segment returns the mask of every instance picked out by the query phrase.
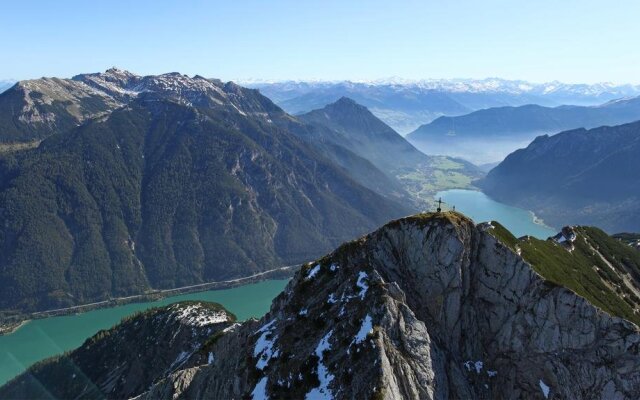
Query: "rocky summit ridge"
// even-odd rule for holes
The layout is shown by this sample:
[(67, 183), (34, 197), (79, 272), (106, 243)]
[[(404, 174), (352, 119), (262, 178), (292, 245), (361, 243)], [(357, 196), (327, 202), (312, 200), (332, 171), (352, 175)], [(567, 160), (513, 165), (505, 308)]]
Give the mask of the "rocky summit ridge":
[[(640, 332), (636, 324), (602, 310), (569, 289), (544, 278), (520, 253), (534, 254), (526, 247), (519, 251), (494, 223), (477, 225), (459, 213), (419, 214), (395, 221), (366, 236), (346, 244), (315, 262), (304, 265), (260, 321), (253, 320), (214, 336), (207, 349), (212, 358), (187, 364), (158, 378), (150, 388), (136, 395), (138, 399), (250, 398), (255, 399), (295, 398), (474, 399), (515, 398), (630, 399), (640, 397)], [(570, 255), (572, 250), (550, 239), (547, 243)], [(576, 243), (588, 236), (588, 231), (577, 229)]]
[(197, 75), (192, 77), (175, 72), (158, 75), (140, 76), (124, 70), (112, 68), (100, 73), (79, 74), (70, 79), (44, 78), (21, 81), (0, 95), (0, 142), (25, 142), (42, 139), (53, 134), (60, 133), (77, 126), (90, 119), (101, 117), (137, 99), (143, 99), (147, 101), (170, 100), (186, 106), (203, 107), (240, 113), (245, 116), (258, 117), (268, 121), (270, 112), (283, 113), (279, 108), (260, 96), (256, 96), (257, 90), (243, 88), (231, 82), (224, 82), (214, 79), (207, 79)]

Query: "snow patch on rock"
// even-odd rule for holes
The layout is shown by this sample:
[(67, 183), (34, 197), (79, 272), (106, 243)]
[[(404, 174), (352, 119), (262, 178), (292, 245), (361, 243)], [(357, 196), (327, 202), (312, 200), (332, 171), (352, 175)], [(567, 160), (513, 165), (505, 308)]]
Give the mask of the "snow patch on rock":
[(366, 339), (367, 335), (373, 332), (372, 320), (371, 316), (367, 314), (363, 321), (361, 326), (352, 343), (357, 345), (361, 343)]
[(320, 265), (318, 264), (316, 264), (307, 274), (306, 278), (304, 279), (308, 280), (312, 279), (317, 275), (320, 270)]
[(539, 380), (539, 385), (542, 392), (546, 400), (549, 396), (550, 390), (550, 387), (544, 383), (542, 379)]
[(277, 358), (279, 355), (279, 350), (273, 348), (278, 337), (273, 335), (273, 331), (275, 328), (274, 324), (276, 320), (274, 320), (265, 325), (255, 332), (254, 334), (261, 333), (261, 335), (256, 342), (253, 355), (258, 358), (256, 366), (259, 370), (263, 370), (268, 364), (271, 358)]
[(202, 327), (218, 323), (227, 322), (229, 318), (226, 312), (222, 311), (213, 311), (206, 308), (201, 304), (194, 304), (183, 307), (178, 306), (174, 314), (176, 318), (184, 324), (191, 326), (197, 326)]
[(267, 376), (266, 378), (266, 376), (259, 381), (258, 382), (255, 387), (251, 394), (253, 400), (268, 400), (269, 398), (266, 393)]
[(328, 386), (335, 377), (328, 370), (322, 361), (324, 360), (323, 356), (324, 352), (331, 349), (329, 341), (333, 333), (332, 329), (322, 338), (316, 347), (315, 354), (319, 359), (317, 370), (317, 373), (320, 385), (307, 393), (305, 397), (306, 400), (327, 399), (333, 399), (333, 395)]
[(368, 277), (367, 273), (363, 271), (360, 271), (359, 274), (358, 279), (356, 283), (357, 287), (360, 288), (360, 292), (358, 294), (362, 300), (363, 299), (364, 299), (369, 287), (367, 283), (365, 281)]

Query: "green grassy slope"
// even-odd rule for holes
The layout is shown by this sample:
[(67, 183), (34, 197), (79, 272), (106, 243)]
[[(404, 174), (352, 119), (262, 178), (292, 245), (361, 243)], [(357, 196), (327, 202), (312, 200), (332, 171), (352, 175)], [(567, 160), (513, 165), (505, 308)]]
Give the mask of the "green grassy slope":
[(568, 288), (610, 314), (621, 317), (640, 325), (640, 315), (636, 312), (640, 307), (640, 285), (640, 252), (609, 236), (598, 228), (590, 227), (574, 227), (577, 237), (571, 250), (551, 240), (541, 240), (531, 237), (517, 239), (499, 223), (492, 221), (494, 228), (489, 231), (508, 247), (517, 252), (544, 278), (548, 281)]

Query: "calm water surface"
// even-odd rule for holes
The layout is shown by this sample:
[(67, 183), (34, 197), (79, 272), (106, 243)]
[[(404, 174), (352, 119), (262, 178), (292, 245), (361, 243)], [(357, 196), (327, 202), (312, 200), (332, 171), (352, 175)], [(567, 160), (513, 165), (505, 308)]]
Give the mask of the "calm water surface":
[(476, 223), (494, 220), (499, 222), (513, 233), (517, 237), (526, 235), (530, 235), (541, 239), (545, 239), (556, 234), (556, 230), (540, 222), (536, 222), (534, 214), (530, 211), (503, 204), (492, 199), (483, 193), (478, 191), (453, 189), (436, 193), (436, 199), (441, 197), (449, 210), (454, 204), (456, 209), (473, 219)]
[(0, 386), (35, 362), (77, 347), (88, 338), (100, 330), (109, 328), (117, 323), (124, 317), (143, 310), (184, 300), (202, 300), (220, 303), (242, 320), (252, 317), (260, 317), (267, 312), (273, 299), (283, 290), (288, 280), (271, 280), (229, 289), (209, 291), (169, 297), (155, 302), (139, 303), (92, 311), (80, 314), (42, 319), (31, 321), (10, 335), (0, 336)]

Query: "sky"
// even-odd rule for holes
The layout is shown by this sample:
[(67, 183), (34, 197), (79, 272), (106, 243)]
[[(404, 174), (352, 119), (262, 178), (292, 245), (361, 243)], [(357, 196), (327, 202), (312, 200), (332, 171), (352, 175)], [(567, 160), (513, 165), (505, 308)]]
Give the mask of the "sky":
[(475, 0), (401, 1), (316, 0), (153, 1), (3, 0), (0, 4), (0, 55), (0, 79), (25, 79), (46, 76), (70, 77), (79, 73), (103, 71), (114, 66), (140, 74), (175, 72), (231, 80), (306, 80), (368, 80), (398, 77), (407, 79), (496, 77), (541, 82), (556, 80), (572, 83), (614, 82), (640, 84), (640, 22), (640, 0), (595, 1), (589, 0)]

